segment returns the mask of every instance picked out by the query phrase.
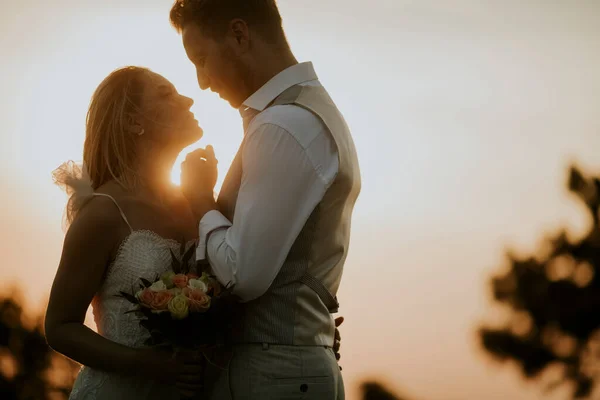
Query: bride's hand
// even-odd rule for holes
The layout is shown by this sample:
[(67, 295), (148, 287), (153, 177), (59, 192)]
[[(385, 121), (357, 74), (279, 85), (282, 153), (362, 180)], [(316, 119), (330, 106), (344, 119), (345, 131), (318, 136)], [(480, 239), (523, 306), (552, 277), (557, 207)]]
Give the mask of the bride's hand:
[(204, 370), (205, 366), (204, 357), (201, 353), (192, 351), (178, 351), (175, 356), (177, 363), (177, 376), (175, 385), (179, 391), (182, 398), (193, 398), (204, 389)]
[(187, 156), (181, 167), (181, 188), (195, 215), (200, 220), (206, 212), (216, 208), (214, 197), (214, 189), (218, 175), (217, 164), (218, 163), (211, 145), (204, 149), (199, 149), (194, 151)]
[(181, 167), (181, 185), (184, 192), (190, 192), (206, 194), (213, 194), (214, 189), (218, 177), (217, 160), (212, 146), (208, 145), (205, 149), (200, 148), (188, 154)]
[(150, 349), (143, 349), (141, 356), (137, 361), (144, 371), (140, 371), (147, 379), (151, 379), (166, 384), (176, 386), (182, 395), (189, 397), (202, 390), (204, 377), (204, 360), (203, 356), (191, 351), (178, 351), (174, 353), (160, 350)]

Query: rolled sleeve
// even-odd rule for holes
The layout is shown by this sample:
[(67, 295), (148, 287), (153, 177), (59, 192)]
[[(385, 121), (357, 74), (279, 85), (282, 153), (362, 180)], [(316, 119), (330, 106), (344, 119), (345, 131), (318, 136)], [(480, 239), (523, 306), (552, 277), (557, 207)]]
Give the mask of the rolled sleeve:
[(201, 220), (199, 226), (199, 240), (196, 252), (196, 260), (201, 261), (206, 259), (207, 237), (216, 230), (232, 227), (231, 222), (217, 210), (212, 210), (207, 213), (204, 216)]

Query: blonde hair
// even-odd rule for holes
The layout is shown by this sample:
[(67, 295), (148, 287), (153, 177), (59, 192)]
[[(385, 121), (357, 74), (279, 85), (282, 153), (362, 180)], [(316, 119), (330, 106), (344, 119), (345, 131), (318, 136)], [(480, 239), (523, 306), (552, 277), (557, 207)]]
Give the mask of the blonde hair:
[(144, 80), (150, 71), (145, 68), (129, 66), (114, 71), (99, 85), (92, 97), (86, 120), (86, 135), (83, 154), (83, 159), (94, 190), (112, 180), (129, 190), (137, 185), (137, 180), (135, 172), (135, 165), (137, 158), (135, 142), (138, 136), (132, 132), (132, 118), (141, 112), (141, 104), (144, 87)]
[(131, 189), (138, 185), (135, 169), (137, 158), (135, 142), (138, 136), (131, 130), (134, 117), (141, 114), (141, 104), (146, 78), (150, 70), (140, 67), (127, 66), (114, 71), (100, 84), (93, 94), (86, 118), (86, 135), (83, 154), (83, 166), (70, 161), (65, 162), (53, 172), (54, 182), (65, 190), (69, 196), (65, 214), (65, 228), (70, 225), (78, 213), (93, 196), (95, 190), (111, 180), (115, 181), (126, 189)]

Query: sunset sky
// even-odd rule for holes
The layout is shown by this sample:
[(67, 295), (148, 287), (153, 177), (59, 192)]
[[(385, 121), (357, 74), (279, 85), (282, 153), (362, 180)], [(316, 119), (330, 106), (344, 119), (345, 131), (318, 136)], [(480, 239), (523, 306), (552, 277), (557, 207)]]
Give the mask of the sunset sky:
[[(581, 209), (565, 190), (567, 168), (573, 160), (591, 172), (600, 172), (600, 3), (596, 0), (559, 1), (555, 0), (279, 0), (279, 4), (293, 51), (301, 61), (313, 61), (319, 76), (346, 117), (354, 135), (363, 174), (363, 190), (355, 211), (351, 250), (339, 296), (346, 321), (342, 328), (342, 363), (351, 400), (355, 400), (360, 379), (378, 377), (418, 400), (453, 400), (558, 399), (521, 380), (516, 369), (491, 362), (479, 349), (475, 334), (477, 325), (494, 315), (486, 280), (503, 265), (503, 250), (508, 247), (530, 252), (545, 234), (567, 225), (575, 235), (587, 226)], [(195, 147), (213, 144), (220, 162), (220, 184), (242, 138), (240, 115), (215, 95), (198, 90), (193, 67), (186, 58), (179, 37), (167, 21), (172, 0), (53, 0), (0, 1), (0, 241), (2, 245), (1, 283), (18, 282), (31, 306), (42, 307), (56, 269), (64, 234), (61, 223), (66, 196), (52, 184), (51, 171), (65, 160), (81, 160), (85, 114), (93, 90), (110, 71), (125, 65), (144, 65), (170, 79), (182, 93), (195, 98), (193, 109), (206, 135)]]

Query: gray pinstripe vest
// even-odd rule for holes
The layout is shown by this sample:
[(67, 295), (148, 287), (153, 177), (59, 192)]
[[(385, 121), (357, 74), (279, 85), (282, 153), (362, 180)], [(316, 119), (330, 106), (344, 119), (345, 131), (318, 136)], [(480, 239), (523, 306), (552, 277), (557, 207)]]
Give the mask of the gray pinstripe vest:
[[(333, 183), (312, 213), (293, 245), (279, 273), (266, 293), (256, 300), (240, 305), (241, 316), (234, 334), (234, 341), (238, 343), (265, 343), (287, 345), (309, 345), (332, 346), (335, 328), (331, 313), (338, 312), (336, 294), (341, 281), (344, 263), (348, 252), (352, 211), (360, 190), (360, 171), (355, 147), (345, 120), (324, 88), (296, 85), (285, 91), (267, 107), (292, 104), (306, 109), (319, 117), (329, 130), (337, 146), (339, 161), (339, 171)], [(242, 143), (222, 187), (218, 201), (221, 212), (232, 221), (242, 176)]]

